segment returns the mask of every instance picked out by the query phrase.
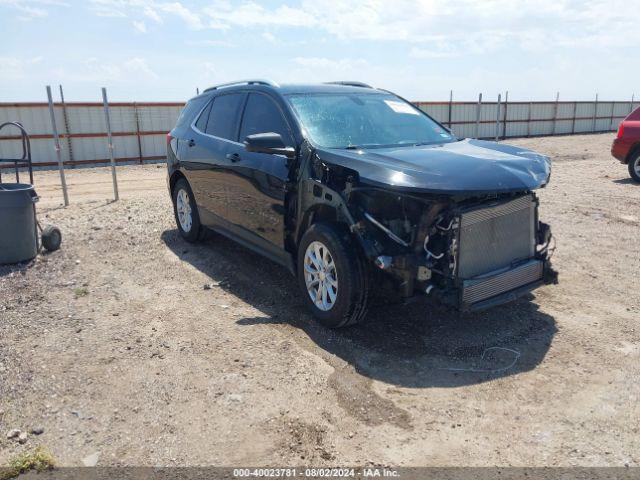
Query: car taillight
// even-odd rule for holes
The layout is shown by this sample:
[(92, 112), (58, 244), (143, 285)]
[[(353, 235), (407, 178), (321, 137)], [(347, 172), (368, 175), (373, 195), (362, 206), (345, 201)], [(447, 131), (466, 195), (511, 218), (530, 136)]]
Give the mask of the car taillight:
[(166, 138), (167, 147), (169, 147), (169, 146), (171, 142), (174, 137), (172, 137), (170, 133), (167, 133)]
[(624, 134), (624, 122), (621, 122), (619, 125), (618, 131), (617, 134), (617, 138), (620, 139)]

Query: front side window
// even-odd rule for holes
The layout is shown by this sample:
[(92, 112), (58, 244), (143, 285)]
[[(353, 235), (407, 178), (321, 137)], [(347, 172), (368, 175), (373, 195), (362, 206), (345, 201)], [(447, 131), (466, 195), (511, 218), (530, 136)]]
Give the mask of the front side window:
[(445, 143), (456, 141), (454, 136), (411, 104), (393, 95), (384, 93), (362, 93), (328, 94), (294, 94), (287, 97), (308, 135), (313, 142), (325, 148), (376, 148)]
[(236, 124), (238, 116), (238, 112), (241, 107), (244, 94), (239, 93), (235, 94), (228, 94), (219, 96), (214, 98), (208, 120), (206, 130), (207, 134), (233, 141), (236, 140)]
[(244, 140), (249, 135), (261, 133), (277, 133), (281, 135), (286, 144), (292, 144), (291, 137), (285, 120), (281, 112), (273, 101), (265, 95), (253, 93), (249, 95), (243, 118), (240, 133), (240, 141)]

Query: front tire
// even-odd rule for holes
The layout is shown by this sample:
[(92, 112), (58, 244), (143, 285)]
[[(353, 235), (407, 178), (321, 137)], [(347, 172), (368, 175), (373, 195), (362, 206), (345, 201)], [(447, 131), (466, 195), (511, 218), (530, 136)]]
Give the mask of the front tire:
[(640, 183), (640, 150), (634, 154), (630, 157), (628, 164), (629, 173), (632, 179), (639, 183)]
[(366, 315), (369, 289), (365, 263), (352, 241), (348, 229), (336, 224), (318, 223), (311, 226), (304, 234), (299, 245), (297, 268), (299, 286), (305, 303), (317, 320), (323, 325), (330, 328), (338, 328), (356, 324)]
[(189, 242), (196, 242), (201, 238), (202, 228), (199, 217), (199, 214), (193, 193), (186, 179), (182, 178), (176, 182), (172, 192), (175, 219), (179, 231), (182, 237)]

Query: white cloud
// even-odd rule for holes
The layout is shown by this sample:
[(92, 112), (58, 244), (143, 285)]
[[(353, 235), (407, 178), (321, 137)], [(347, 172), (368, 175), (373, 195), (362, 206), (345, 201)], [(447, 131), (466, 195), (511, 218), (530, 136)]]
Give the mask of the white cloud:
[(157, 79), (160, 76), (150, 68), (146, 60), (138, 57), (134, 57), (124, 62), (122, 69), (123, 74), (127, 75), (133, 73), (142, 75), (143, 78)]
[(179, 2), (175, 2), (173, 3), (162, 3), (157, 5), (161, 10), (167, 13), (173, 14), (181, 18), (190, 28), (195, 29), (199, 29), (203, 28), (203, 25), (200, 16), (186, 8)]
[(160, 77), (149, 65), (146, 59), (139, 57), (132, 57), (120, 62), (110, 62), (98, 57), (89, 57), (79, 65), (75, 65), (72, 71), (65, 68), (57, 68), (52, 71), (46, 73), (47, 78), (52, 77), (55, 81), (75, 83), (85, 83), (94, 85), (114, 83), (121, 84), (138, 83), (145, 80), (148, 81), (156, 80)]
[(28, 58), (21, 58), (4, 56), (0, 56), (0, 64), (2, 67), (0, 70), (0, 80), (19, 80), (27, 78), (33, 70), (33, 67), (37, 67), (42, 64), (43, 57), (39, 56)]
[(218, 3), (217, 5), (204, 8), (204, 12), (211, 18), (215, 27), (227, 26), (231, 25), (243, 27), (251, 27), (267, 25), (305, 27), (315, 25), (317, 21), (313, 16), (306, 12), (304, 8), (293, 8), (286, 5), (281, 5), (273, 10), (269, 10), (261, 5), (251, 1), (236, 5), (225, 3)]
[(272, 43), (276, 43), (277, 41), (277, 39), (275, 35), (270, 32), (263, 32), (262, 34), (262, 38), (263, 38), (269, 42)]
[(132, 23), (136, 31), (140, 32), (141, 33), (147, 33), (147, 30), (145, 22), (141, 21), (136, 21), (135, 19)]
[[(183, 5), (181, 2), (167, 2), (152, 0), (90, 0), (92, 7), (91, 9), (96, 15), (104, 17), (130, 17), (134, 18), (138, 17), (138, 22), (142, 22), (141, 17), (145, 17), (159, 24), (163, 23), (163, 15), (170, 17), (176, 17), (187, 24), (190, 29), (203, 29), (203, 23), (199, 15)], [(16, 0), (0, 0), (1, 1), (18, 1)]]
[[(232, 27), (249, 28), (258, 26), (315, 28), (339, 39), (351, 40), (405, 42), (413, 45), (412, 56), (416, 58), (441, 58), (468, 54), (484, 54), (515, 45), (525, 50), (549, 51), (559, 47), (605, 47), (615, 45), (620, 31), (635, 31), (633, 16), (625, 15), (630, 5), (624, 0), (539, 0), (535, 2), (515, 2), (511, 0), (462, 0), (454, 2), (442, 0), (397, 0), (393, 2), (378, 0), (302, 0), (296, 7), (285, 4), (269, 8), (250, 0), (230, 1), (220, 1), (202, 10), (210, 19), (209, 27), (223, 29)], [(632, 0), (636, 7), (640, 7), (639, 0)]]
[(150, 6), (146, 6), (143, 11), (144, 15), (153, 20), (157, 23), (161, 24), (163, 21), (160, 15)]
[(0, 7), (6, 7), (16, 11), (18, 14), (17, 18), (26, 21), (38, 18), (43, 18), (48, 16), (50, 7), (69, 7), (70, 5), (64, 1), (56, 0), (0, 0)]
[(206, 40), (199, 40), (195, 41), (191, 40), (188, 40), (184, 43), (189, 46), (212, 47), (235, 47), (234, 43), (224, 40), (215, 40), (210, 39)]
[(344, 70), (356, 68), (364, 66), (368, 64), (364, 59), (351, 59), (345, 58), (337, 60), (321, 57), (297, 57), (292, 60), (297, 65), (319, 69)]

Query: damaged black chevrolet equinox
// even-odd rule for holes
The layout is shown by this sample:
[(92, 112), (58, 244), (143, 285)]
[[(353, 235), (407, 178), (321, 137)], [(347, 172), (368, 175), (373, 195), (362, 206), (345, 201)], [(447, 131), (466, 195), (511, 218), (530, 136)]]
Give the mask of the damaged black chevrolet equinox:
[(467, 312), (511, 301), (543, 284), (557, 281), (549, 262), (551, 229), (538, 219), (538, 200), (533, 191), (546, 185), (550, 176), (550, 158), (518, 147), (480, 140), (455, 138), (451, 131), (405, 100), (389, 92), (357, 82), (336, 82), (318, 85), (278, 85), (270, 81), (252, 80), (211, 87), (188, 102), (167, 139), (168, 180), (178, 230), (187, 241), (197, 241), (208, 227), (287, 267), (297, 278), (304, 300), (320, 323), (333, 328), (351, 325), (364, 318), (372, 285), (386, 278), (405, 299), (422, 293)]

